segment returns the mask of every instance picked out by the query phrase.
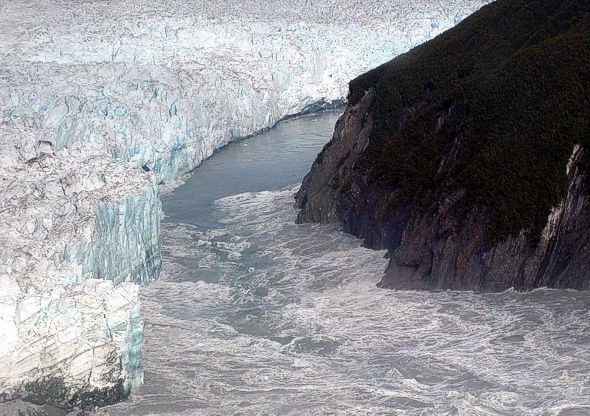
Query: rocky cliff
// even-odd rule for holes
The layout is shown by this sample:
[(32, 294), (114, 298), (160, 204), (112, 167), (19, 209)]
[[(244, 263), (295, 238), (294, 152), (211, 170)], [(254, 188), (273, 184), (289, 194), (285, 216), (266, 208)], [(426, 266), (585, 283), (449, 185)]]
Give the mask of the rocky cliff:
[(390, 263), (380, 284), (384, 287), (422, 289), (441, 288), (497, 291), (512, 287), (522, 291), (540, 287), (588, 289), (590, 282), (590, 192), (587, 179), (590, 147), (590, 3), (584, 0), (498, 0), (433, 40), (361, 76), (350, 83), (349, 102), (331, 140), (319, 154), (296, 197), (300, 222), (342, 223), (344, 231), (362, 237), (369, 247), (389, 249)]

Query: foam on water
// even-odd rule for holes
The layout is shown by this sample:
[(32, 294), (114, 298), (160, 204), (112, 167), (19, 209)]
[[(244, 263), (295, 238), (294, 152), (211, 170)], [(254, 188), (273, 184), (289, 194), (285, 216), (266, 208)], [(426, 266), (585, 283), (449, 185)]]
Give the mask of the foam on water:
[[(479, 294), (464, 292), (423, 292), (382, 290), (375, 286), (387, 263), (383, 253), (362, 248), (359, 241), (330, 226), (293, 224), (297, 213), (292, 207), (294, 186), (272, 191), (245, 192), (213, 199), (207, 208), (201, 203), (198, 219), (190, 223), (175, 220), (174, 211), (162, 227), (163, 275), (161, 280), (142, 290), (142, 307), (146, 322), (146, 343), (144, 353), (145, 381), (128, 402), (105, 409), (103, 413), (117, 415), (162, 414), (185, 415), (329, 415), (590, 415), (590, 295), (583, 292), (540, 290), (530, 293)], [(213, 169), (203, 165), (201, 181), (225, 181), (225, 172), (234, 168), (243, 173), (260, 165), (253, 155), (259, 140), (268, 145), (267, 138), (253, 138), (240, 152), (241, 158), (229, 160)], [(279, 172), (282, 156), (277, 156), (276, 166)], [(297, 123), (283, 129), (299, 129)], [(290, 153), (282, 147), (280, 154)]]

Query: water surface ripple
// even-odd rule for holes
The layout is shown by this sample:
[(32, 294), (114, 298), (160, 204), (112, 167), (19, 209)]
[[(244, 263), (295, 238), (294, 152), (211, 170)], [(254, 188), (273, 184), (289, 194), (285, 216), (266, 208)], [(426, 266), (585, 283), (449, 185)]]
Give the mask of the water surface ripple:
[(100, 411), (114, 415), (166, 414), (185, 415), (590, 415), (590, 296), (588, 292), (540, 290), (530, 293), (477, 294), (466, 292), (424, 292), (380, 290), (375, 286), (387, 263), (383, 253), (362, 248), (359, 241), (330, 226), (294, 225), (293, 193), (316, 153), (329, 139), (337, 114), (330, 113), (294, 119), (263, 135), (230, 145), (205, 162), (187, 183), (163, 199), (167, 217), (162, 227), (163, 271), (161, 280), (142, 290), (142, 302), (146, 339), (144, 351), (145, 382), (128, 401)]

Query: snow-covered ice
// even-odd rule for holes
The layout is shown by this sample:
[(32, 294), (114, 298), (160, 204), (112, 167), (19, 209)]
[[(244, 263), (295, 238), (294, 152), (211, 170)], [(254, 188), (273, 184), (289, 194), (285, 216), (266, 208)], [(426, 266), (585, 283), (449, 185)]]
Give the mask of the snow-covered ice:
[(124, 384), (126, 389), (142, 379), (140, 353), (142, 334), (137, 286), (157, 278), (160, 267), (158, 240), (161, 209), (157, 185), (172, 183), (228, 142), (272, 126), (283, 117), (344, 99), (350, 79), (449, 28), (488, 0), (363, 0), (273, 0), (261, 2), (251, 0), (145, 1), (128, 0), (95, 2), (6, 0), (0, 6), (0, 230), (0, 398), (18, 397), (32, 384), (59, 377), (71, 393)]

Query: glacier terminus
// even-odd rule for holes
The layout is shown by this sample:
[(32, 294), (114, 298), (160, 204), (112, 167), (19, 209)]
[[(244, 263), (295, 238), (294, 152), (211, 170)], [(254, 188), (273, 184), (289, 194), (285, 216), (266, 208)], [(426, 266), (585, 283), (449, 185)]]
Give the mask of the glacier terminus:
[(174, 187), (214, 151), (236, 139), (268, 129), (287, 116), (333, 107), (345, 101), (349, 80), (448, 29), (488, 2), (484, 0), (373, 0), (199, 1), (166, 0), (161, 2), (123, 0), (100, 2), (7, 0), (0, 3), (0, 245), (0, 402), (22, 400), (67, 410), (91, 408), (123, 400), (143, 378), (141, 351), (144, 340), (138, 288), (158, 278), (161, 265), (159, 239), (162, 210), (158, 194)]

